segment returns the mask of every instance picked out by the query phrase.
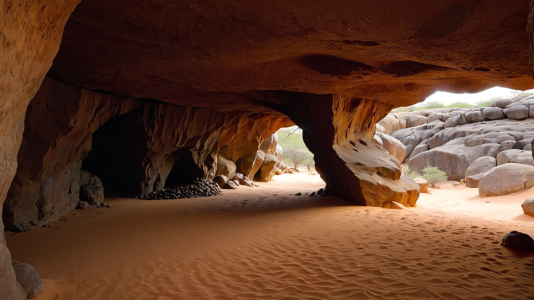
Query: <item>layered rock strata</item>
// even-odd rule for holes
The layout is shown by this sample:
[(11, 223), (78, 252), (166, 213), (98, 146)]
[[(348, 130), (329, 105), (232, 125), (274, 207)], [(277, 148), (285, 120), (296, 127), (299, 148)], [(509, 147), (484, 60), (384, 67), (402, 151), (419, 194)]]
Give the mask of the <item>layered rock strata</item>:
[[(62, 37), (64, 26), (79, 0), (50, 0), (39, 2), (30, 2), (21, 0), (3, 1), (0, 10), (0, 28), (2, 28), (2, 42), (0, 46), (0, 65), (3, 69), (0, 78), (0, 175), (0, 208), (4, 201), (17, 168), (17, 155), (22, 139), (25, 112), (28, 104), (35, 94), (49, 69), (56, 54)], [(11, 257), (2, 233), (0, 237), (0, 299), (18, 300), (25, 299), (25, 294), (21, 286), (17, 282), (11, 263)], [(4, 224), (0, 223), (0, 233)]]
[[(173, 181), (183, 180), (172, 171), (177, 161), (200, 172), (213, 174), (217, 150), (237, 140), (260, 142), (269, 132), (255, 133), (254, 127), (276, 128), (277, 107), (286, 111), (307, 128), (308, 144), (313, 146), (316, 159), (322, 162), (323, 177), (337, 195), (361, 204), (378, 204), (373, 200), (366, 200), (360, 183), (359, 175), (366, 182), (388, 181), (384, 193), (395, 189), (397, 173), (382, 153), (376, 157), (383, 162), (372, 162), (373, 158), (354, 158), (348, 155), (350, 140), (368, 142), (359, 135), (371, 137), (372, 118), (355, 118), (365, 126), (350, 124), (358, 136), (336, 142), (344, 126), (332, 125), (332, 94), (346, 95), (349, 99), (381, 100), (379, 107), (411, 105), (439, 89), (460, 92), (474, 92), (497, 84), (520, 89), (531, 88), (532, 78), (527, 64), (529, 43), (523, 31), (527, 23), (528, 5), (523, 1), (441, 1), (405, 0), (392, 2), (360, 1), (348, 4), (342, 1), (309, 3), (284, 1), (236, 3), (224, 0), (215, 2), (135, 1), (126, 3), (120, 1), (86, 0), (75, 11), (67, 26), (60, 53), (55, 60), (51, 74), (66, 83), (91, 90), (105, 91), (105, 95), (124, 95), (133, 99), (154, 99), (183, 107), (168, 110), (156, 102), (133, 109), (123, 120), (137, 122), (136, 129), (156, 139), (132, 157), (147, 157), (146, 168), (131, 175), (141, 183), (138, 188), (145, 192), (162, 187), (167, 169)], [(26, 1), (7, 0), (0, 6), (0, 26), (3, 36), (1, 47), (0, 106), (0, 205), (4, 200), (17, 167), (17, 152), (21, 142), (25, 109), (38, 89), (56, 54), (65, 24), (78, 1), (62, 0)], [(31, 208), (30, 216), (40, 222), (67, 209), (50, 205), (56, 201), (69, 205), (72, 195), (61, 192), (38, 176), (37, 181), (45, 187), (36, 209)], [(0, 238), (0, 299), (17, 299), (23, 297), (15, 279), (5, 242)], [(177, 134), (186, 131), (190, 123), (178, 121), (200, 115), (199, 107), (218, 110), (224, 114), (209, 113), (195, 126), (209, 130), (177, 144), (166, 143), (176, 137), (158, 140), (158, 132), (168, 124)], [(64, 151), (64, 160), (78, 161), (78, 150), (66, 150), (61, 133), (73, 138), (64, 120), (60, 120), (60, 138), (56, 131), (43, 140), (51, 145), (43, 154), (45, 163), (58, 162), (52, 156)], [(321, 101), (298, 108), (276, 97), (265, 103), (258, 93), (273, 91), (323, 96), (304, 96)], [(34, 168), (50, 172), (53, 181), (59, 179), (58, 189), (77, 186), (75, 181), (57, 173), (48, 166), (38, 164)], [(240, 142), (226, 150), (234, 161), (257, 154), (256, 149), (240, 149)], [(215, 143), (218, 128), (212, 128), (209, 122), (224, 115), (238, 123), (224, 129)], [(26, 165), (14, 185), (29, 184), (25, 175), (37, 173)], [(359, 107), (358, 101), (351, 101), (349, 112)], [(98, 111), (94, 119), (86, 120), (91, 124), (101, 121)], [(59, 163), (71, 174), (70, 163)], [(85, 142), (78, 140), (72, 145), (80, 145), (82, 153)], [(371, 160), (369, 168), (356, 164)], [(34, 193), (41, 188), (31, 187), (27, 193)], [(26, 206), (15, 201), (9, 207)], [(527, 30), (532, 32), (532, 13)], [(168, 120), (167, 116), (177, 114), (176, 120)], [(52, 199), (49, 194), (56, 194), (59, 200)], [(77, 119), (74, 113), (67, 120)], [(374, 172), (379, 169), (388, 173)]]
[[(142, 99), (137, 99), (100, 93), (74, 87), (47, 77), (39, 91), (29, 105), (25, 121), (26, 129), (18, 158), (19, 166), (4, 206), (3, 220), (9, 230), (24, 231), (56, 219), (74, 209), (80, 199), (80, 175), (82, 164), (96, 175), (111, 189), (116, 182), (109, 178), (129, 179), (118, 186), (129, 188), (117, 191), (129, 196), (144, 195), (164, 188), (168, 177), (173, 175), (173, 167), (180, 163), (180, 173), (206, 179), (213, 179), (217, 171), (217, 154), (222, 147), (232, 154), (232, 158), (238, 160), (248, 152), (234, 146), (241, 145), (253, 148), (255, 154), (262, 138), (285, 124), (292, 124), (287, 118), (274, 114), (234, 113), (218, 112), (196, 108), (175, 106)], [(103, 152), (101, 156), (91, 159), (93, 139), (106, 122), (117, 121), (128, 130), (106, 140), (103, 148), (93, 150)], [(117, 156), (130, 158), (122, 165), (112, 165), (117, 160)], [(125, 146), (120, 152), (113, 156), (114, 148)], [(258, 124), (259, 129), (251, 132), (250, 124)], [(114, 145), (115, 139), (121, 145)], [(247, 135), (239, 135), (245, 130)], [(107, 156), (112, 161), (105, 161)], [(260, 136), (253, 137), (254, 132)]]

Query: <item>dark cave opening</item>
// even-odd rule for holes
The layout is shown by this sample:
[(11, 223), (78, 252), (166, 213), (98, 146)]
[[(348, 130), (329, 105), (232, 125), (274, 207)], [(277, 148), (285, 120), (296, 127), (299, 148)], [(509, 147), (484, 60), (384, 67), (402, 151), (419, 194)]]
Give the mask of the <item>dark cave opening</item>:
[(113, 118), (102, 126), (93, 134), (92, 141), (92, 149), (87, 157), (82, 164), (82, 168), (88, 170), (94, 175), (100, 178), (104, 187), (105, 196), (123, 196), (130, 197), (139, 194), (141, 190), (140, 185), (144, 177), (144, 171), (141, 163), (148, 150), (147, 144), (148, 136), (141, 122), (139, 121), (140, 111), (133, 111)]
[(166, 179), (165, 184), (165, 188), (189, 183), (193, 182), (197, 178), (203, 178), (204, 174), (203, 170), (196, 164), (194, 159), (192, 153), (189, 148), (184, 147), (179, 149), (172, 154), (168, 159), (173, 165)]

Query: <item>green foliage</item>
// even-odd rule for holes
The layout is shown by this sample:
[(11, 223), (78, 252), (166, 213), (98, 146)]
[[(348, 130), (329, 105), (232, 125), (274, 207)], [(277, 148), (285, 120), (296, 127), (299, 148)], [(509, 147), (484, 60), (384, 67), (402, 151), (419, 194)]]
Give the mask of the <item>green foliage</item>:
[(446, 106), (444, 107), (446, 108), (471, 108), (474, 106), (466, 102), (455, 102), (450, 104)]
[(313, 160), (313, 154), (309, 151), (306, 149), (284, 148), (284, 159), (287, 159), (298, 171), (298, 166), (302, 164), (308, 165), (307, 164), (309, 160)]
[(423, 174), (422, 178), (424, 178), (432, 187), (436, 187), (436, 184), (440, 182), (447, 181), (447, 174), (436, 167), (431, 167), (429, 166), (422, 170)]
[(418, 110), (435, 109), (439, 108), (443, 108), (444, 106), (443, 104), (435, 101), (431, 102), (429, 102), (424, 104), (424, 105), (419, 108), (417, 108)]
[(487, 100), (482, 100), (478, 102), (473, 106), (478, 108), (482, 107), (489, 107), (491, 104), (492, 103), (496, 100), (494, 97), (493, 99)]
[(284, 162), (288, 165), (294, 165), (298, 170), (298, 165), (302, 164), (310, 167), (314, 165), (313, 155), (307, 148), (303, 140), (302, 134), (302, 130), (296, 126), (292, 126), (294, 127), (282, 128), (277, 132), (279, 137), (279, 143), (284, 150)]
[(403, 169), (403, 171), (404, 175), (408, 176), (412, 178), (419, 178), (423, 177), (421, 175), (414, 171), (410, 170), (408, 166), (404, 166)]

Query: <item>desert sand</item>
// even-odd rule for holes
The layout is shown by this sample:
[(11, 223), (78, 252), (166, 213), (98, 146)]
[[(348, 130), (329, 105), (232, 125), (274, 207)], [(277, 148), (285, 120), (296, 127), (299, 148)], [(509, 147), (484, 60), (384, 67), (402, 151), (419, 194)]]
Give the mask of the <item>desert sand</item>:
[(356, 206), (332, 196), (319, 197), (295, 196), (297, 192), (310, 193), (324, 186), (319, 176), (303, 173), (278, 175), (272, 183), (261, 183), (257, 188), (241, 187), (236, 190), (224, 190), (224, 194), (218, 197), (153, 201), (118, 198), (107, 199), (113, 207), (73, 212), (58, 221), (25, 233), (5, 233), (14, 260), (29, 263), (37, 269), (46, 283), (45, 291), (37, 299), (261, 299), (531, 299), (534, 295), (531, 261), (533, 257), (526, 253), (514, 252), (498, 245), (500, 240), (507, 231), (518, 230), (534, 236), (534, 219), (522, 214), (520, 203), (528, 197), (534, 197), (534, 188), (504, 197), (479, 198), (476, 190), (444, 183), (440, 189), (431, 189), (431, 194), (422, 194), (416, 208), (397, 210)]

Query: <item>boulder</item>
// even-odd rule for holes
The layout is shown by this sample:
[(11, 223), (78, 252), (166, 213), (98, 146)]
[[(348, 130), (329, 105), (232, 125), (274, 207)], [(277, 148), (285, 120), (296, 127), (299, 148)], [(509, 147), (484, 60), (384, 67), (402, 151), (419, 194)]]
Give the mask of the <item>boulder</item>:
[(444, 114), (438, 113), (431, 113), (427, 118), (427, 122), (430, 123), (431, 123), (435, 121), (444, 121), (445, 119), (443, 115)]
[(248, 186), (249, 187), (253, 187), (255, 185), (251, 179), (249, 177), (245, 176), (241, 179), (240, 179), (239, 183), (242, 185)]
[(278, 134), (276, 133), (270, 135), (265, 138), (260, 146), (260, 150), (261, 150), (266, 153), (268, 153), (275, 154), (277, 149), (278, 141)]
[(244, 175), (238, 172), (236, 172), (233, 177), (232, 180), (236, 180), (240, 181), (239, 180), (243, 179)]
[(513, 100), (509, 98), (502, 98), (494, 101), (490, 106), (500, 108), (504, 108), (509, 105), (513, 103)]
[(517, 142), (513, 140), (508, 140), (500, 143), (501, 146), (500, 151), (504, 151), (506, 150), (513, 149), (515, 146)]
[(481, 112), (479, 111), (472, 111), (467, 113), (466, 114), (466, 121), (470, 123), (480, 122), (483, 121), (483, 117)]
[(256, 153), (256, 155), (250, 174), (247, 176), (250, 178), (254, 178), (255, 175), (263, 164), (265, 158), (265, 154), (262, 150), (258, 150)]
[(486, 172), (479, 181), (479, 195), (482, 197), (497, 196), (504, 195), (530, 188), (534, 186), (534, 167), (527, 165), (512, 163), (508, 163), (506, 164), (500, 165)]
[(533, 106), (529, 108), (529, 116), (530, 118), (534, 118), (534, 106)]
[(237, 189), (237, 187), (236, 183), (232, 180), (228, 180), (224, 186), (222, 187), (225, 189)]
[(514, 157), (512, 158), (511, 163), (515, 163), (527, 165), (534, 166), (534, 160), (532, 156), (532, 151), (524, 151), (523, 149), (523, 151)]
[(455, 127), (456, 125), (456, 123), (455, 123), (453, 118), (448, 118), (444, 123), (444, 128), (446, 128)]
[(27, 297), (31, 299), (36, 297), (40, 295), (44, 288), (44, 283), (36, 270), (29, 264), (12, 261), (12, 265), (15, 272), (17, 281), (21, 285), (25, 292)]
[(462, 114), (452, 117), (453, 122), (456, 126), (461, 125), (463, 125), (467, 123), (466, 119), (464, 115), (465, 114)]
[(376, 136), (378, 136), (382, 142), (382, 146), (394, 157), (400, 162), (402, 163), (404, 161), (406, 154), (406, 147), (400, 141), (393, 137), (389, 135), (380, 133), (377, 133)]
[(465, 181), (466, 187), (474, 188), (478, 188), (480, 183), (480, 180), (484, 174), (485, 173), (479, 173), (481, 174), (472, 175), (468, 177), (466, 177)]
[(524, 201), (521, 206), (523, 210), (524, 214), (534, 217), (534, 198), (529, 198)]
[(527, 151), (516, 149), (511, 149), (500, 152), (497, 156), (497, 165), (502, 165), (508, 163), (516, 163), (529, 165), (534, 166), (534, 160), (532, 157), (532, 153), (531, 151)]
[(529, 117), (529, 110), (526, 106), (522, 105), (518, 105), (503, 109), (503, 113), (510, 119), (514, 119), (519, 120), (524, 119)]
[(87, 202), (83, 201), (79, 201), (76, 207), (76, 209), (84, 210), (90, 207), (90, 204)]
[(534, 252), (534, 240), (529, 235), (519, 232), (515, 231), (511, 231), (503, 237), (501, 242), (501, 246), (514, 249), (530, 252)]
[(419, 183), (420, 189), (420, 193), (428, 193), (428, 184), (427, 180), (426, 180), (422, 178), (414, 178), (414, 180), (418, 185)]
[(406, 121), (406, 128), (416, 127), (417, 126), (422, 125), (427, 123), (427, 117), (418, 115), (413, 115), (409, 117), (408, 117)]
[(219, 175), (214, 178), (213, 181), (214, 182), (218, 184), (220, 188), (223, 188), (228, 180), (226, 176), (224, 175)]
[(493, 120), (502, 119), (504, 118), (504, 114), (502, 109), (498, 107), (487, 107), (489, 108), (485, 108), (482, 113), (483, 115), (484, 120)]
[(236, 166), (235, 162), (229, 159), (227, 159), (220, 155), (218, 155), (217, 158), (217, 169), (216, 176), (220, 176), (223, 175), (227, 178), (229, 179), (233, 178), (234, 175), (236, 171)]
[(430, 139), (427, 139), (421, 142), (421, 143), (414, 148), (409, 158), (408, 157), (408, 161), (414, 157), (430, 149), (428, 143)]
[(378, 123), (376, 125), (376, 133), (385, 133), (387, 134), (386, 130), (383, 126)]
[(382, 208), (391, 209), (404, 209), (405, 207), (401, 204), (395, 201), (389, 201), (391, 202), (384, 203), (382, 206)]
[(492, 143), (482, 144), (470, 147), (465, 145), (465, 138), (458, 138), (448, 142), (442, 146), (423, 152), (415, 157), (411, 157), (408, 163), (410, 169), (419, 173), (428, 166), (433, 166), (445, 172), (450, 180), (458, 181), (465, 178), (465, 173), (468, 167), (478, 158), (484, 156), (491, 156), (496, 155), (501, 145)]
[(443, 123), (436, 126), (429, 130), (427, 124), (419, 126), (400, 130), (392, 134), (393, 137), (397, 139), (406, 146), (406, 156), (409, 157), (411, 153), (420, 142), (430, 138), (439, 132), (443, 130)]
[(80, 201), (83, 201), (88, 203), (91, 205), (95, 205), (99, 206), (100, 204), (104, 202), (104, 194), (103, 187), (100, 182), (100, 185), (94, 184), (87, 184), (80, 187)]
[(496, 158), (488, 156), (484, 156), (479, 158), (478, 158), (470, 164), (465, 173), (465, 182), (467, 187), (478, 188), (478, 182), (480, 179), (480, 177), (473, 178), (474, 176), (485, 173), (496, 166)]
[(272, 154), (266, 152), (265, 157), (263, 164), (260, 169), (257, 173), (255, 177), (255, 180), (262, 182), (267, 182), (271, 180), (273, 175), (274, 175), (274, 170), (277, 160), (276, 156)]
[(393, 115), (388, 115), (385, 117), (380, 121), (377, 123), (380, 125), (385, 129), (385, 133), (390, 135), (395, 132), (402, 129), (406, 128), (406, 125), (404, 121), (404, 126), (401, 125), (401, 123), (398, 118)]

